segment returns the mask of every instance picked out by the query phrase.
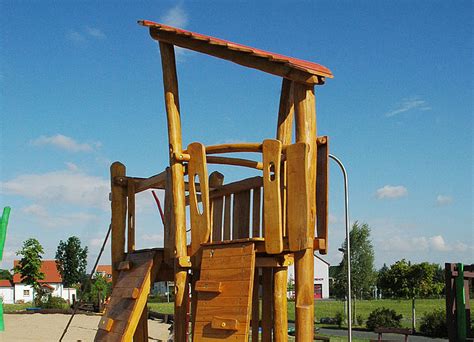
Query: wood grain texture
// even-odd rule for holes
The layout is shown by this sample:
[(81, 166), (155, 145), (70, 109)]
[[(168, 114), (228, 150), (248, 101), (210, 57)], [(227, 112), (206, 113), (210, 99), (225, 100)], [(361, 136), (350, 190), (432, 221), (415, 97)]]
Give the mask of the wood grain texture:
[[(191, 255), (194, 255), (199, 249), (201, 245), (209, 240), (211, 231), (210, 205), (209, 198), (209, 191), (207, 165), (204, 146), (199, 143), (193, 143), (188, 146), (187, 150), (191, 158), (188, 164), (189, 190), (190, 200), (191, 241)], [(201, 208), (199, 207), (198, 198), (197, 199), (198, 192), (196, 188), (196, 184), (200, 184), (201, 194)]]
[(164, 217), (165, 215), (164, 224), (164, 259), (167, 264), (174, 267), (175, 247), (175, 234), (173, 210), (173, 199), (172, 188), (171, 169), (168, 167), (166, 170), (166, 183), (165, 187), (164, 210)]
[(232, 226), (233, 234), (232, 238), (234, 239), (249, 238), (250, 218), (250, 191), (248, 190), (234, 194), (233, 209), (233, 224)]
[(262, 332), (262, 342), (272, 342), (273, 318), (273, 269), (269, 268), (263, 268), (262, 271), (262, 290), (263, 294), (262, 301), (262, 318), (261, 322)]
[(125, 259), (125, 242), (126, 208), (126, 189), (123, 187), (116, 184), (113, 180), (117, 177), (124, 177), (126, 173), (126, 169), (124, 165), (118, 162), (114, 162), (111, 166), (110, 172), (111, 174), (111, 227), (112, 225), (111, 234), (111, 250), (112, 272), (112, 277), (113, 285), (116, 284), (118, 277), (118, 271), (116, 270), (116, 266)]
[(127, 183), (127, 223), (128, 221), (127, 230), (127, 252), (130, 253), (135, 250), (135, 235), (136, 237), (135, 230), (135, 183), (132, 181)]
[(282, 145), (281, 141), (268, 139), (263, 142), (263, 160), (264, 168), (263, 173), (264, 203), (265, 209), (263, 214), (265, 219), (265, 245), (268, 254), (280, 254), (283, 250), (283, 240), (282, 219), (281, 198), (280, 175), (281, 157)]
[(231, 209), (232, 211), (231, 203), (232, 199), (231, 195), (225, 195), (224, 217), (223, 240), (230, 240), (231, 238)]
[(258, 188), (254, 188), (252, 192), (252, 237), (261, 237), (261, 189), (259, 186)]
[(287, 213), (288, 217), (287, 232), (289, 243), (289, 247), (291, 251), (299, 251), (308, 248), (312, 242), (310, 234), (310, 198), (314, 194), (309, 192), (309, 167), (308, 163), (309, 147), (307, 143), (301, 142), (288, 146), (286, 152), (287, 174)]
[(328, 230), (328, 189), (329, 167), (329, 146), (328, 137), (319, 137), (317, 146), (317, 172), (316, 195), (317, 223), (317, 235), (319, 239), (324, 239), (326, 243), (324, 248), (319, 249), (321, 254), (327, 254)]
[[(165, 101), (167, 116), (169, 148), (173, 204), (172, 208), (175, 231), (175, 257), (187, 256), (185, 202), (184, 168), (180, 161), (176, 161), (173, 157), (175, 153), (182, 153), (182, 139), (177, 75), (174, 48), (171, 44), (159, 42), (162, 65), (163, 78)], [(188, 294), (187, 269), (175, 268), (175, 322), (186, 322)], [(186, 333), (186, 325), (182, 323), (174, 324), (174, 332), (176, 341), (184, 341)]]
[(274, 331), (273, 340), (276, 342), (288, 342), (288, 328), (287, 305), (287, 282), (288, 274), (286, 266), (281, 268), (275, 268), (273, 276), (274, 286), (274, 292), (273, 296), (274, 300)]
[[(296, 341), (301, 342), (312, 341), (314, 336), (314, 284), (314, 262), (313, 249), (311, 248), (301, 251), (295, 253), (295, 280), (296, 294), (295, 315)], [(315, 106), (314, 87), (298, 83), (295, 83), (293, 88), (295, 107), (296, 137), (296, 142), (303, 142), (309, 144), (308, 163), (308, 177), (309, 193), (315, 193), (316, 189), (316, 158), (317, 154), (316, 137), (316, 115)], [(314, 234), (316, 207), (315, 196), (310, 196), (309, 210), (310, 214), (308, 230), (308, 235), (314, 239)]]
[(259, 341), (260, 314), (260, 303), (259, 299), (260, 287), (260, 273), (259, 268), (255, 267), (254, 275), (253, 292), (252, 303), (251, 324), (252, 332), (251, 337), (252, 335), (252, 341)]

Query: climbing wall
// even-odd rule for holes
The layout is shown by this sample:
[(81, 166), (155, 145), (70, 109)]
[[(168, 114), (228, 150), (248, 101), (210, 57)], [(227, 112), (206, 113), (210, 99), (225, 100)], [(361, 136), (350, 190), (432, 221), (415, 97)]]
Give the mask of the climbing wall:
[(253, 243), (237, 244), (209, 245), (203, 248), (200, 278), (196, 283), (195, 288), (198, 296), (193, 336), (195, 342), (208, 341), (248, 341), (252, 292), (255, 264), (255, 252)]

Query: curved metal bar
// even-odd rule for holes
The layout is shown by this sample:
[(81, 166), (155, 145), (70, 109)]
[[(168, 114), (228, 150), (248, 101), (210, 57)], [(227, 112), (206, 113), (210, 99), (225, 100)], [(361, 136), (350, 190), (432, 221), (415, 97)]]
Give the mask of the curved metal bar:
[(208, 164), (218, 164), (231, 165), (240, 166), (257, 169), (259, 170), (263, 170), (263, 163), (247, 159), (235, 158), (225, 157), (207, 156), (206, 159)]
[(348, 179), (347, 172), (344, 165), (335, 155), (329, 154), (329, 158), (330, 158), (336, 162), (340, 168), (343, 174), (344, 182), (345, 213), (345, 217), (346, 239), (347, 243), (346, 248), (345, 255), (347, 258), (347, 297), (348, 329), (348, 341), (352, 342), (352, 325), (351, 286), (351, 273), (350, 234), (349, 208), (349, 200)]

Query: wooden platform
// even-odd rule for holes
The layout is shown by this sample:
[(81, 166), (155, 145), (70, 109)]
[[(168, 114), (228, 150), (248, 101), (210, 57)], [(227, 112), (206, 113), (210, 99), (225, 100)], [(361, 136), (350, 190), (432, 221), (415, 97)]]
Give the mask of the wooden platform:
[(118, 265), (119, 275), (117, 282), (112, 292), (111, 298), (104, 315), (99, 324), (99, 328), (94, 341), (132, 341), (136, 329), (146, 305), (147, 300), (150, 290), (153, 270), (157, 263), (157, 251), (150, 250), (148, 251), (139, 251), (128, 254), (126, 260)]

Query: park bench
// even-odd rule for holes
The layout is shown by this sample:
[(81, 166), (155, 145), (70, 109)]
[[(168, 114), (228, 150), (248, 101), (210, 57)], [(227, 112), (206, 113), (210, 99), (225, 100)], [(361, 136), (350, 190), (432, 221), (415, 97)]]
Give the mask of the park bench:
[(404, 341), (408, 341), (408, 336), (413, 334), (413, 332), (411, 329), (401, 328), (386, 328), (380, 327), (382, 328), (378, 328), (374, 329), (375, 333), (378, 333), (378, 339), (376, 340), (370, 340), (373, 341), (381, 341), (385, 342), (392, 341), (394, 340), (386, 340), (382, 339), (382, 335), (383, 333), (387, 333), (405, 335)]

